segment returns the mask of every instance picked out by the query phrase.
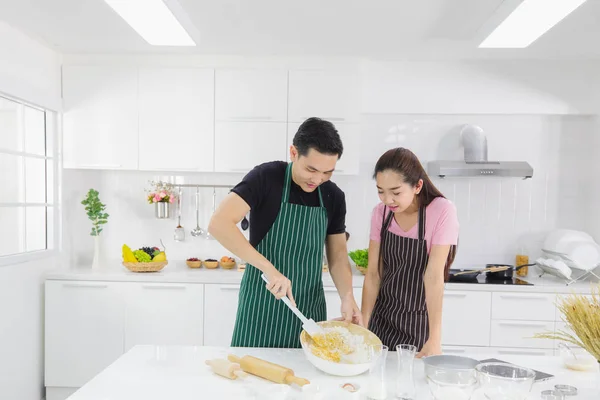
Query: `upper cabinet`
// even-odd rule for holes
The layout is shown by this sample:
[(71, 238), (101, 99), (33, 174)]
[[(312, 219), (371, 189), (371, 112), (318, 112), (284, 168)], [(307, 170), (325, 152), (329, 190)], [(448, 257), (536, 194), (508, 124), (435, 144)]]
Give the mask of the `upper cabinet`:
[(318, 117), (334, 122), (357, 122), (359, 117), (359, 76), (356, 72), (344, 71), (306, 70), (290, 70), (289, 75), (289, 101), (288, 118), (289, 122), (301, 122), (310, 117)]
[(287, 70), (259, 69), (217, 69), (215, 77), (216, 81), (215, 104), (215, 117), (217, 121), (243, 121), (286, 122), (287, 118)]
[(215, 129), (215, 172), (247, 172), (260, 164), (267, 162), (287, 159), (286, 142), (286, 123), (260, 122), (217, 122)]
[(63, 156), (65, 168), (132, 169), (138, 169), (138, 118), (137, 109), (138, 77), (136, 68), (116, 66), (64, 66), (63, 71), (63, 94), (64, 106), (63, 129)]
[(214, 143), (214, 70), (195, 68), (141, 68), (139, 72), (139, 165), (142, 170), (196, 171), (213, 171), (214, 163), (213, 151)]

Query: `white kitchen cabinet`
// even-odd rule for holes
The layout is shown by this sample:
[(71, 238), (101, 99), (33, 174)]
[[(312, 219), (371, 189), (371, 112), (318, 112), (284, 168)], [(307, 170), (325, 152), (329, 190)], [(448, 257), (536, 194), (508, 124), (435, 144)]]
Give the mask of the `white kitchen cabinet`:
[(535, 321), (554, 321), (556, 312), (555, 301), (556, 297), (554, 294), (532, 293), (512, 293), (500, 292), (498, 293), (493, 293), (492, 301), (493, 305), (492, 319), (497, 320), (512, 320)]
[(492, 347), (528, 348), (529, 349), (553, 349), (555, 341), (547, 339), (534, 339), (533, 336), (537, 333), (554, 332), (554, 321), (531, 321), (509, 320), (492, 320), (491, 325), (491, 339), (490, 343)]
[(196, 171), (214, 171), (214, 69), (186, 68), (140, 68), (139, 76), (139, 167), (143, 170)]
[(205, 287), (205, 309), (204, 332), (204, 345), (209, 346), (230, 346), (237, 313), (238, 301), (240, 285), (234, 284), (207, 284)]
[(217, 121), (260, 121), (283, 122), (287, 121), (287, 71), (270, 69), (217, 69), (215, 76), (215, 116)]
[(215, 129), (215, 172), (248, 172), (257, 165), (267, 162), (287, 159), (286, 144), (286, 124), (269, 122), (216, 122)]
[[(341, 159), (337, 162), (334, 177), (337, 175), (358, 175), (360, 162), (360, 125), (353, 123), (336, 123), (332, 121), (336, 128), (340, 136), (344, 149)], [(298, 130), (300, 123), (288, 123), (287, 148), (293, 144), (293, 139)]]
[(456, 291), (447, 291), (444, 293), (442, 319), (442, 345), (490, 346), (491, 293), (482, 292)]
[(116, 66), (64, 66), (63, 71), (63, 95), (64, 105), (63, 128), (63, 164), (65, 168), (116, 169), (138, 169), (138, 74), (136, 68)]
[(288, 121), (300, 123), (310, 117), (319, 117), (335, 123), (346, 122), (357, 122), (359, 117), (360, 89), (359, 75), (351, 71), (296, 70), (290, 70), (289, 75), (289, 98)]
[(71, 281), (47, 281), (45, 295), (45, 385), (55, 387), (79, 387), (83, 385), (123, 354), (124, 326), (124, 304), (120, 289), (120, 283)]
[(203, 322), (204, 300), (203, 285), (194, 284), (156, 283), (128, 283), (123, 294), (126, 306), (125, 327), (124, 326), (125, 338), (124, 346), (126, 351), (137, 345), (203, 345)]
[[(325, 298), (326, 302), (327, 312), (327, 320), (330, 320), (341, 317), (341, 300), (337, 290), (334, 285), (331, 287), (324, 287)], [(357, 304), (360, 309), (362, 298), (362, 288), (353, 288), (353, 293)]]

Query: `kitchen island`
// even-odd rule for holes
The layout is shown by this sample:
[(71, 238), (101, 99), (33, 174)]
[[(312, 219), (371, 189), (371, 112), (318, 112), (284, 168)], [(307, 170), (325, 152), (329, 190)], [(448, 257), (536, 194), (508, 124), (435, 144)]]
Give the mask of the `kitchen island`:
[[(69, 400), (123, 400), (140, 399), (149, 400), (248, 399), (268, 400), (273, 399), (362, 399), (367, 392), (368, 373), (354, 377), (336, 377), (324, 374), (312, 366), (306, 359), (302, 350), (290, 349), (258, 349), (188, 346), (136, 346), (70, 396)], [(233, 381), (214, 374), (205, 363), (207, 359), (226, 358), (228, 354), (251, 355), (292, 368), (296, 375), (310, 380), (311, 385), (302, 389), (297, 386), (276, 384), (251, 375), (246, 378)], [(565, 369), (559, 357), (521, 356), (505, 356), (501, 360), (553, 374), (555, 378), (534, 384), (530, 399), (539, 399), (541, 391), (551, 389), (557, 384), (565, 384), (577, 387), (579, 394), (573, 400), (597, 400), (600, 396), (600, 390), (597, 385), (598, 371), (576, 372)], [(416, 360), (414, 369), (417, 386), (417, 399), (430, 400), (431, 396), (425, 379), (422, 360)], [(397, 363), (395, 352), (389, 352), (387, 360), (387, 375), (388, 399), (394, 399)], [(339, 387), (345, 383), (352, 383), (361, 387), (357, 394), (350, 394)], [(479, 400), (485, 398), (482, 393), (476, 392), (472, 400)], [(484, 356), (465, 354), (481, 360)]]
[[(171, 262), (159, 273), (131, 273), (116, 261), (94, 272), (88, 267), (57, 270), (47, 274), (45, 286), (45, 383), (47, 400), (63, 400), (136, 345), (176, 345), (229, 347), (235, 321), (240, 284), (244, 272), (234, 270), (189, 269), (184, 263)], [(555, 278), (537, 278), (531, 268), (529, 280), (535, 285), (461, 284), (448, 282), (445, 287), (442, 329), (443, 353), (460, 355), (471, 354), (481, 356), (487, 354), (497, 358), (517, 356), (553, 356), (559, 354), (555, 340), (531, 339), (535, 333), (560, 330), (566, 327), (555, 305), (557, 297), (571, 292), (590, 293), (592, 284), (584, 281), (570, 286)], [(339, 316), (340, 300), (329, 273), (324, 273), (323, 282), (329, 319)], [(354, 296), (360, 305), (364, 277), (353, 269)]]

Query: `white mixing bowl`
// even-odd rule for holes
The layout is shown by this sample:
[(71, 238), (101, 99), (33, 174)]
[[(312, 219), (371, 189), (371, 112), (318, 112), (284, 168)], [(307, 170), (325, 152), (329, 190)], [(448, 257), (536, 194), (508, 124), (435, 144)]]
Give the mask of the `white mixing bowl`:
[[(337, 363), (320, 358), (313, 354), (310, 348), (312, 341), (311, 337), (304, 331), (302, 331), (300, 337), (302, 347), (307, 358), (316, 368), (328, 374), (338, 376), (342, 376), (346, 377), (359, 375), (369, 370), (370, 364), (369, 362), (357, 364), (353, 364), (341, 362)], [(325, 321), (316, 323), (323, 328), (339, 326), (347, 328), (352, 334), (364, 336), (365, 343), (371, 345), (382, 345), (381, 340), (373, 333), (361, 326), (340, 321)]]

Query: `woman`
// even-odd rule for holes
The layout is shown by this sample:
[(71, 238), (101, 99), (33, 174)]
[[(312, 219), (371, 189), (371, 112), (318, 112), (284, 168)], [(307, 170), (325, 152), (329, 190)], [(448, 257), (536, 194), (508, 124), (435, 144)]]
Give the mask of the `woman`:
[(372, 215), (368, 267), (363, 292), (362, 309), (364, 322), (392, 351), (400, 344), (410, 344), (417, 347), (418, 357), (441, 354), (441, 332), (443, 291), (449, 268), (455, 258), (459, 227), (455, 207), (432, 183), (416, 156), (406, 148), (397, 148), (388, 151), (378, 160), (374, 173), (381, 203), (375, 207)]

